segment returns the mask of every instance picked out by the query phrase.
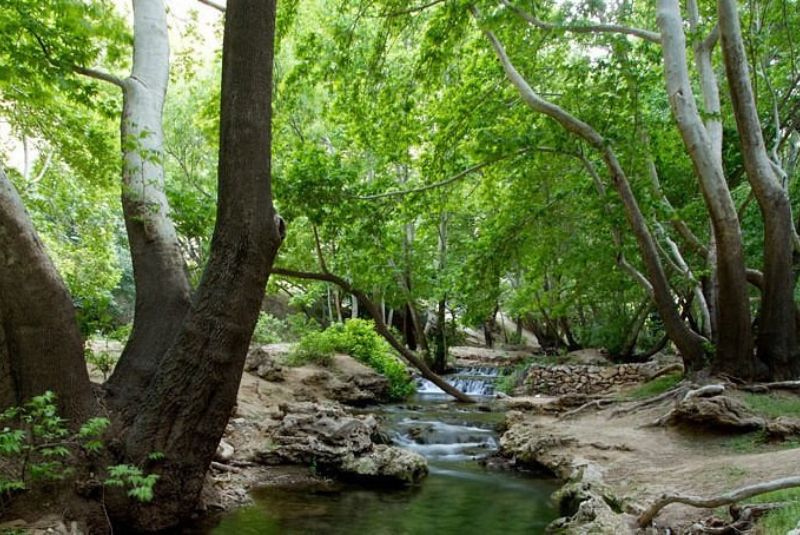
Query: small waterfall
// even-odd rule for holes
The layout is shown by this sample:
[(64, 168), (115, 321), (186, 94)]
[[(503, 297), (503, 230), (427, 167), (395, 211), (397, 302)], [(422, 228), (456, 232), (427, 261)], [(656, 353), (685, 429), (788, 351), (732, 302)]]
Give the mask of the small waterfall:
[(498, 445), (495, 435), (491, 430), (472, 426), (447, 423), (430, 420), (421, 420), (410, 418), (406, 418), (397, 423), (394, 439), (396, 444), (416, 452), (430, 460), (447, 461), (457, 461), (471, 459), (487, 455), (497, 449)]
[[(455, 373), (442, 376), (447, 382), (468, 395), (473, 396), (492, 396), (495, 391), (495, 384), (499, 375), (499, 369), (494, 367), (471, 367), (458, 369)], [(417, 390), (419, 394), (444, 394), (444, 392), (435, 385), (426, 379), (420, 378), (417, 383)]]

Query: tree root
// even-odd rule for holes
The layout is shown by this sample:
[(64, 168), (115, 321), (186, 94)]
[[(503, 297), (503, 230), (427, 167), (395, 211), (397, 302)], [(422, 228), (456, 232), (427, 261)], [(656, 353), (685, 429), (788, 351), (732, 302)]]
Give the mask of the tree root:
[(595, 399), (584, 404), (559, 416), (558, 421), (562, 421), (573, 417), (590, 408), (596, 408), (600, 411), (604, 405), (614, 404), (617, 400), (611, 397), (604, 397), (606, 398)]
[(653, 520), (664, 507), (674, 503), (679, 503), (699, 508), (713, 508), (732, 504), (765, 493), (789, 488), (800, 487), (800, 476), (794, 476), (742, 487), (723, 494), (706, 498), (695, 496), (676, 494), (664, 494), (654, 503), (640, 515), (637, 521), (638, 525), (643, 528), (649, 526)]
[(762, 383), (743, 385), (736, 386), (738, 389), (750, 392), (759, 393), (766, 393), (775, 390), (800, 390), (800, 381), (781, 381), (783, 382)]
[(685, 381), (682, 381), (669, 390), (653, 397), (646, 399), (628, 407), (624, 407), (616, 410), (610, 416), (615, 417), (627, 414), (633, 413), (646, 408), (657, 404), (666, 400), (676, 400), (690, 391), (694, 385)]

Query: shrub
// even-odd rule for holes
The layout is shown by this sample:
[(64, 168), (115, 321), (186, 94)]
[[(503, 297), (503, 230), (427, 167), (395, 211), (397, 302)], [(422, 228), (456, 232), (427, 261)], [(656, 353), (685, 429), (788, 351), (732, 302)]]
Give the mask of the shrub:
[(282, 335), (286, 330), (286, 324), (282, 321), (268, 313), (262, 312), (259, 313), (258, 320), (251, 339), (251, 343), (262, 344), (272, 344), (282, 342)]
[(318, 332), (312, 332), (306, 334), (297, 344), (289, 356), (287, 363), (293, 366), (299, 366), (305, 364), (316, 364), (324, 366), (329, 366), (332, 362), (336, 348), (334, 340), (328, 331)]
[[(3, 462), (3, 470), (0, 474), (0, 515), (2, 511), (2, 497), (28, 489), (33, 482), (60, 480), (74, 474), (73, 464), (78, 455), (89, 455), (99, 452), (103, 447), (102, 438), (110, 424), (109, 419), (97, 417), (89, 419), (75, 433), (66, 428), (66, 421), (58, 415), (55, 393), (49, 391), (18, 407), (11, 407), (0, 414), (0, 458)], [(153, 498), (153, 488), (160, 476), (153, 474), (146, 475), (139, 467), (125, 465), (107, 466), (108, 476), (105, 485), (127, 487), (129, 496), (145, 503)], [(154, 453), (149, 458), (155, 460)]]
[(362, 363), (370, 367), (387, 378), (390, 384), (390, 398), (396, 400), (403, 399), (415, 392), (416, 388), (405, 366), (394, 354), (387, 342), (375, 332), (373, 321), (358, 319), (352, 319), (343, 324), (337, 324), (321, 332), (312, 331), (302, 337), (290, 356), (289, 363), (295, 365), (310, 363), (329, 365), (335, 352), (345, 353)]
[(348, 354), (355, 359), (372, 368), (387, 378), (390, 384), (390, 395), (392, 399), (404, 399), (415, 392), (416, 388), (405, 366), (394, 354), (390, 346), (374, 329), (374, 324), (371, 320), (353, 319), (343, 324), (338, 324), (328, 329), (326, 333), (330, 332), (333, 338), (336, 350)]

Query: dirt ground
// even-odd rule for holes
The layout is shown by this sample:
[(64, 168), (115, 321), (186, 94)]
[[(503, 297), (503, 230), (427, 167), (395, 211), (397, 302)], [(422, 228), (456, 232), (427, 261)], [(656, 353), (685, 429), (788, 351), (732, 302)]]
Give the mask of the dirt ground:
[[(548, 467), (562, 477), (581, 469), (591, 474), (589, 478), (604, 484), (631, 514), (649, 505), (665, 492), (704, 496), (717, 495), (743, 486), (800, 474), (800, 448), (775, 445), (763, 445), (742, 453), (733, 435), (723, 435), (682, 428), (650, 426), (671, 408), (673, 402), (666, 402), (634, 413), (614, 415), (623, 405), (615, 404), (602, 410), (588, 410), (568, 419), (559, 419), (555, 415), (539, 414), (534, 405), (545, 406), (553, 399), (537, 398), (527, 405), (535, 410), (508, 414), (520, 434), (527, 431), (535, 444), (536, 456)], [(671, 528), (678, 533), (714, 512), (672, 503), (659, 514), (654, 525)]]

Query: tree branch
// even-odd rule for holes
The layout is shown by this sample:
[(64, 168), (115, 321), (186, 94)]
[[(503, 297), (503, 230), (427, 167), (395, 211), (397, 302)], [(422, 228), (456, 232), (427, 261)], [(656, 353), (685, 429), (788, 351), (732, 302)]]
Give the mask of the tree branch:
[(226, 13), (226, 7), (223, 5), (216, 2), (212, 0), (197, 0), (201, 3), (213, 8), (222, 13)]
[(124, 89), (124, 81), (120, 78), (100, 70), (78, 66), (73, 66), (72, 69), (75, 73), (91, 78), (113, 84), (122, 89)]
[(516, 156), (533, 150), (545, 152), (562, 152), (557, 149), (548, 147), (528, 147), (517, 150), (511, 153), (493, 158), (468, 168), (445, 180), (424, 186), (405, 190), (399, 190), (370, 195), (355, 197), (360, 200), (372, 200), (389, 197), (398, 196), (421, 192), (445, 186), (457, 181), (490, 165)]
[(658, 33), (643, 29), (635, 28), (614, 24), (594, 23), (561, 25), (544, 22), (526, 11), (506, 0), (500, 0), (501, 3), (512, 10), (521, 18), (533, 26), (545, 30), (578, 33), (614, 33), (630, 35), (652, 42), (657, 43), (661, 43), (661, 37)]
[(673, 503), (679, 503), (699, 508), (712, 508), (732, 504), (751, 497), (769, 492), (796, 487), (800, 487), (800, 476), (794, 476), (743, 487), (720, 495), (707, 498), (676, 494), (665, 494), (645, 511), (638, 519), (638, 525), (643, 528), (649, 526), (658, 513), (665, 507)]
[(448, 0), (435, 0), (419, 6), (414, 6), (406, 9), (388, 13), (383, 15), (385, 17), (396, 17), (400, 16), (414, 13), (422, 11), (428, 8), (447, 1)]

